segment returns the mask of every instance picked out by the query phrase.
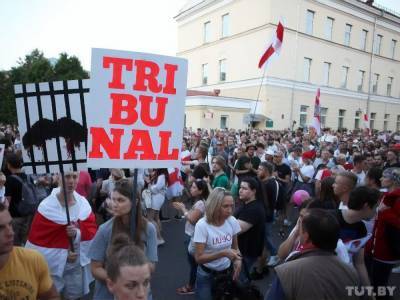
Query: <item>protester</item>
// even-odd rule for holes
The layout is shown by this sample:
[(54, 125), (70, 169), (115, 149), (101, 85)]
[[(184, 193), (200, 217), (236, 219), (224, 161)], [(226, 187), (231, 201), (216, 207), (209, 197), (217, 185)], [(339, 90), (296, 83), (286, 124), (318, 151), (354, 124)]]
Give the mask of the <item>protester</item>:
[(225, 170), (226, 161), (225, 161), (224, 157), (220, 156), (215, 156), (212, 160), (212, 166), (213, 174), (214, 178), (211, 185), (212, 189), (216, 188), (217, 187), (228, 188), (229, 184), (229, 180), (224, 170)]
[(31, 299), (56, 300), (60, 299), (59, 295), (52, 281), (48, 267), (45, 260), (41, 254), (34, 250), (13, 246), (14, 242), (14, 232), (12, 226), (12, 218), (4, 203), (0, 203), (0, 299), (16, 299), (17, 294), (19, 299)]
[(106, 270), (107, 274), (106, 284), (109, 290), (114, 296), (114, 300), (146, 300), (150, 291), (151, 265), (147, 259), (143, 251), (133, 243), (127, 235), (123, 234), (115, 235), (114, 241), (108, 252), (109, 261), (108, 259)]
[(354, 295), (349, 297), (346, 287), (351, 286), (358, 286), (358, 280), (357, 275), (352, 267), (344, 263), (336, 256), (335, 251), (339, 237), (339, 233), (340, 227), (337, 220), (328, 212), (321, 209), (313, 209), (308, 211), (302, 218), (299, 224), (300, 249), (298, 253), (289, 258), (285, 263), (275, 268), (277, 276), (273, 283), (270, 291), (268, 295), (265, 299), (277, 300), (284, 299), (333, 299), (359, 299)]
[[(79, 174), (78, 172), (69, 172), (64, 174), (65, 185), (53, 190), (50, 196), (44, 199), (40, 204), (32, 222), (26, 246), (28, 248), (34, 249), (42, 253), (48, 263), (53, 281), (59, 293), (66, 299), (78, 299), (90, 292), (89, 285), (93, 279), (90, 272), (89, 246), (96, 232), (97, 228), (95, 217), (87, 200), (75, 191), (77, 185)], [(68, 224), (66, 212), (66, 205), (68, 205), (70, 224)]]
[(190, 210), (187, 210), (184, 204), (180, 202), (174, 202), (173, 205), (174, 207), (182, 212), (186, 220), (185, 226), (185, 230), (186, 238), (185, 243), (187, 250), (187, 256), (190, 267), (189, 283), (182, 287), (177, 289), (177, 293), (182, 295), (189, 294), (193, 294), (196, 278), (197, 268), (197, 264), (194, 257), (195, 248), (194, 246), (193, 237), (195, 229), (195, 226), (198, 220), (203, 217), (205, 210), (205, 201), (209, 195), (209, 190), (206, 181), (199, 179), (192, 183), (190, 190), (190, 194), (192, 198), (193, 205)]
[(231, 193), (222, 188), (215, 188), (207, 199), (206, 206), (205, 216), (197, 222), (193, 239), (195, 246), (195, 259), (198, 264), (195, 287), (196, 299), (201, 300), (207, 300), (212, 299), (212, 289), (214, 276), (217, 274), (230, 274), (233, 272), (232, 276), (233, 280), (237, 280), (240, 274), (242, 258), (238, 249), (238, 244), (237, 235), (240, 231), (240, 226), (238, 221), (232, 216), (234, 201)]
[(333, 185), (334, 193), (340, 202), (339, 205), (339, 209), (347, 209), (347, 207), (351, 191), (354, 189), (357, 183), (357, 176), (351, 172), (347, 171), (342, 171), (344, 172), (340, 172), (335, 178), (335, 181)]
[[(114, 237), (120, 233), (124, 233), (130, 236), (130, 230), (133, 193), (133, 187), (130, 181), (123, 179), (116, 184), (111, 196), (112, 209), (114, 217), (100, 226), (91, 244), (89, 252), (89, 257), (91, 260), (91, 268), (92, 274), (95, 279), (95, 287), (93, 299), (100, 300), (113, 299), (113, 297), (107, 289), (106, 284), (107, 275), (105, 269), (108, 259), (107, 254), (107, 250), (113, 243)], [(147, 221), (142, 215), (140, 200), (136, 198), (135, 216), (136, 220), (136, 226), (133, 239), (136, 245), (143, 249), (148, 259), (152, 264), (152, 269), (154, 272), (155, 264), (158, 260), (157, 249), (157, 238), (155, 226), (153, 223)]]
[(394, 267), (400, 260), (400, 184), (400, 168), (388, 168), (383, 172), (382, 179), (382, 187), (387, 188), (388, 192), (384, 194), (379, 206), (371, 239), (367, 243), (365, 260), (370, 280), (376, 292), (379, 286), (388, 286), (389, 279), (391, 272)]

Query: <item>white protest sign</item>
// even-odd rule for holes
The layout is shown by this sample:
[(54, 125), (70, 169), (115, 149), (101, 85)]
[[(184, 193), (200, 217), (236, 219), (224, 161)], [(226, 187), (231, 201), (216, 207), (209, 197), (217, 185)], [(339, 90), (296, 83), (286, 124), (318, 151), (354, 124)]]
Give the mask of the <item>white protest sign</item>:
[(0, 168), (1, 168), (3, 161), (4, 156), (5, 144), (0, 144)]
[(92, 49), (90, 92), (87, 110), (88, 138), (88, 166), (94, 168), (163, 168), (180, 166), (180, 150), (182, 141), (187, 77), (187, 61), (181, 58), (125, 51), (102, 49)]
[(85, 97), (89, 93), (88, 80), (63, 81), (21, 84), (14, 85), (18, 122), (21, 138), (21, 145), (24, 164), (24, 171), (28, 174), (38, 174), (74, 171), (86, 169), (86, 150), (87, 130), (85, 112)]

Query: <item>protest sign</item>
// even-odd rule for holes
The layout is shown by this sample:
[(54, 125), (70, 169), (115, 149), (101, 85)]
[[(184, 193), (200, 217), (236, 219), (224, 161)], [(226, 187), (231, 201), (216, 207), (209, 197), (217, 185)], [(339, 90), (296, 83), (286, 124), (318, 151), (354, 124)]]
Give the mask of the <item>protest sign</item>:
[(88, 166), (94, 168), (163, 168), (180, 166), (180, 152), (182, 140), (186, 91), (187, 69), (187, 60), (179, 58), (142, 53), (102, 49), (92, 49), (91, 77), (87, 119), (88, 129)]
[(22, 151), (24, 163), (24, 169), (27, 174), (38, 174), (63, 172), (80, 170), (86, 168), (87, 129), (86, 121), (85, 98), (89, 92), (87, 80), (73, 80), (69, 81), (45, 82), (40, 83), (20, 84), (14, 86), (18, 121), (22, 142)]

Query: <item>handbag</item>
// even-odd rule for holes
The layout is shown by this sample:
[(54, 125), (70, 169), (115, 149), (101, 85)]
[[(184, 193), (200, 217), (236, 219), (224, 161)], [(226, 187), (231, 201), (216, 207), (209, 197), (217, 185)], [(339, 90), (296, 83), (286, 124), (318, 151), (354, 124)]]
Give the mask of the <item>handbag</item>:
[(142, 192), (142, 199), (146, 208), (149, 209), (151, 208), (151, 202), (152, 198), (151, 191), (148, 189), (144, 189)]

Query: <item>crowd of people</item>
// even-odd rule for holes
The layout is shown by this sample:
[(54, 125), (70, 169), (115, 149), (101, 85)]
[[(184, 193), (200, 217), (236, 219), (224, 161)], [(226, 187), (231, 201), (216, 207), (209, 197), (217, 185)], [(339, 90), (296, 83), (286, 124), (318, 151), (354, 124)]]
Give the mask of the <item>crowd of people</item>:
[[(195, 294), (196, 299), (222, 299), (222, 294), (233, 293), (240, 299), (356, 299), (360, 297), (390, 299), (394, 289), (389, 283), (393, 272), (399, 272), (400, 254), (400, 133), (372, 133), (364, 131), (344, 132), (327, 129), (318, 137), (314, 131), (269, 131), (260, 129), (236, 130), (184, 129), (181, 153), (181, 165), (175, 168), (138, 169), (137, 188), (133, 188), (132, 169), (91, 169), (65, 173), (63, 178), (58, 174), (24, 174), (21, 140), (16, 126), (0, 124), (0, 144), (5, 144), (5, 152), (0, 177), (0, 299), (79, 299), (93, 292), (93, 299), (152, 299), (151, 274), (157, 271), (158, 249), (168, 242), (163, 233), (163, 220), (171, 215), (186, 220), (184, 231), (175, 233), (184, 235), (189, 270), (187, 285), (174, 287), (179, 295)], [(273, 268), (275, 273), (272, 285), (263, 296), (252, 283), (265, 277)], [(351, 292), (358, 287), (373, 287), (374, 295), (365, 288), (363, 294)], [(279, 233), (281, 244), (273, 240), (274, 229)], [(136, 229), (130, 232), (133, 221)]]

